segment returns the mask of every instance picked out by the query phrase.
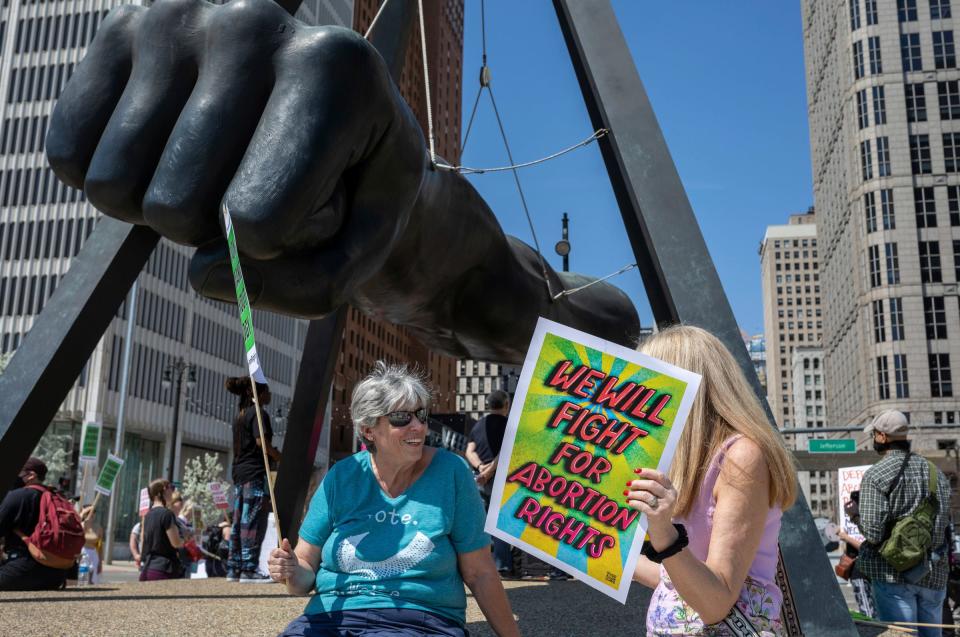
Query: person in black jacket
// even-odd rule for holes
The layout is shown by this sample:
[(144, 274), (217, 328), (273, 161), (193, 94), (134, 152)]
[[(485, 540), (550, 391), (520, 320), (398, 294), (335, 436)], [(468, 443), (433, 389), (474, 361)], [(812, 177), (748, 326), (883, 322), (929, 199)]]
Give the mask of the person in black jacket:
[[(227, 378), (226, 388), (239, 396), (238, 414), (233, 423), (233, 460), (232, 477), (234, 484), (234, 501), (227, 580), (248, 583), (271, 583), (270, 577), (258, 570), (260, 547), (266, 532), (267, 516), (270, 509), (269, 491), (263, 457), (263, 445), (252, 395), (251, 383), (248, 377)], [(261, 414), (267, 454), (272, 461), (279, 460), (280, 453), (272, 444), (273, 434), (269, 416), (265, 410), (261, 409)], [(263, 407), (269, 404), (271, 399), (269, 388), (266, 384), (257, 383), (258, 402)]]
[(41, 485), (47, 473), (47, 466), (37, 457), (30, 457), (17, 477), (16, 488), (8, 492), (0, 505), (0, 536), (3, 540), (6, 557), (0, 566), (0, 590), (51, 590), (61, 588), (65, 585), (66, 570), (53, 568), (41, 564), (34, 560), (17, 531), (28, 537), (33, 533), (39, 518), (39, 507), (42, 494), (38, 489), (26, 488), (30, 485)]

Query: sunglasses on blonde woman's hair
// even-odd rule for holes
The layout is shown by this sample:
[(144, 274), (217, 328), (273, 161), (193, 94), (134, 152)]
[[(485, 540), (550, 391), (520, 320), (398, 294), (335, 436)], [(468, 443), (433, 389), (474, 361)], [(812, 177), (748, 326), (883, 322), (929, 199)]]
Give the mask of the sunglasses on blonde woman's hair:
[(412, 420), (415, 415), (419, 422), (425, 424), (427, 419), (427, 409), (422, 407), (414, 411), (398, 411), (389, 413), (385, 416), (392, 427), (398, 428), (407, 426)]

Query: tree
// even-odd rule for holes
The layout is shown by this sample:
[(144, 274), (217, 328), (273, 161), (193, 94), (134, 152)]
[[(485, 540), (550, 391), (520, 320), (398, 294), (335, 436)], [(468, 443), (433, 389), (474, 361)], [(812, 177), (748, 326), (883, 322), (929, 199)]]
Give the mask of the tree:
[(212, 495), (208, 485), (213, 482), (219, 483), (224, 492), (228, 492), (230, 484), (222, 481), (220, 477), (223, 473), (223, 468), (215, 454), (206, 453), (201, 457), (193, 458), (186, 463), (181, 486), (181, 492), (185, 500), (191, 500), (196, 508), (200, 510), (205, 523), (209, 523), (217, 519), (221, 514), (214, 504)]

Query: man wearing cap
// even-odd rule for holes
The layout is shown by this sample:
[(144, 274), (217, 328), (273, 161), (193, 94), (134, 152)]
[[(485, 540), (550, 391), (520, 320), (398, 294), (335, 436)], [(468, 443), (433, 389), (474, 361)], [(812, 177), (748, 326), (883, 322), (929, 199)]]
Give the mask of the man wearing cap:
[[(854, 518), (865, 538), (857, 562), (859, 570), (871, 581), (876, 611), (879, 620), (937, 624), (941, 622), (943, 601), (945, 597), (948, 571), (945, 531), (947, 525), (950, 496), (949, 482), (946, 476), (921, 456), (911, 453), (907, 438), (909, 424), (905, 415), (894, 409), (879, 414), (864, 430), (872, 439), (874, 449), (882, 456), (881, 460), (866, 471), (861, 483), (858, 517)], [(939, 510), (933, 528), (931, 553), (920, 565), (899, 573), (880, 555), (879, 550), (896, 521), (914, 512), (929, 495), (930, 470), (937, 471), (937, 498)], [(923, 637), (942, 634), (939, 628), (919, 627), (919, 634)]]
[(0, 505), (0, 535), (3, 539), (6, 558), (0, 567), (0, 590), (51, 590), (63, 587), (67, 571), (40, 564), (32, 558), (17, 530), (28, 536), (32, 534), (38, 522), (41, 492), (26, 486), (41, 484), (47, 473), (47, 466), (37, 457), (30, 457), (17, 477), (14, 489), (8, 492)]

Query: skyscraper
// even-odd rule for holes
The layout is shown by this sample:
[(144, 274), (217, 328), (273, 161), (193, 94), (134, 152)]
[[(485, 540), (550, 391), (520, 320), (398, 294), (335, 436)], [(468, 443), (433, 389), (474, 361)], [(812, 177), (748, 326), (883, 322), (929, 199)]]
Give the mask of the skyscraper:
[[(793, 398), (792, 358), (795, 347), (820, 346), (822, 330), (822, 319), (817, 233), (814, 211), (810, 209), (807, 213), (791, 215), (787, 225), (768, 226), (760, 250), (766, 356), (766, 385), (769, 403), (777, 423), (782, 428), (794, 427), (796, 422)], [(823, 426), (823, 420), (819, 419), (819, 426)]]
[[(953, 390), (952, 371), (960, 362), (960, 315), (957, 292), (960, 269), (960, 93), (950, 0), (850, 0), (842, 6), (832, 0), (803, 0), (803, 12), (809, 120), (824, 304), (824, 353), (827, 411), (835, 423), (863, 424), (885, 409), (895, 408), (907, 413), (915, 425), (955, 419), (960, 403)], [(955, 434), (933, 433), (915, 440), (915, 448), (935, 448), (938, 437), (955, 438)]]

